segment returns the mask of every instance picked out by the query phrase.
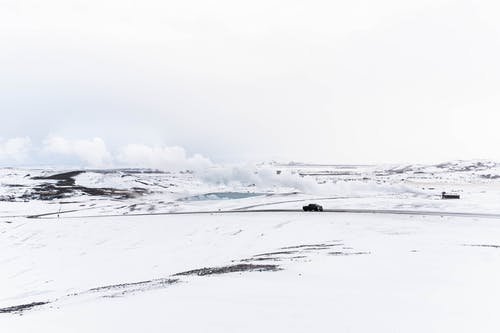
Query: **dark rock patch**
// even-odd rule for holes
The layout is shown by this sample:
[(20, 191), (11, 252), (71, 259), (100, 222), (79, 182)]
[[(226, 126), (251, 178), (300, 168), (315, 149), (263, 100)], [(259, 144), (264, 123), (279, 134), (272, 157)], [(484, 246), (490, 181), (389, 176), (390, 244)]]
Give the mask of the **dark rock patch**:
[(369, 252), (348, 252), (334, 251), (336, 252), (331, 252), (327, 253), (330, 255), (337, 256), (344, 256), (359, 255), (363, 255), (372, 254)]
[(340, 243), (338, 244), (333, 244), (326, 246), (307, 247), (304, 247), (303, 250), (306, 251), (317, 251), (326, 250), (336, 246), (341, 246), (345, 245)]
[(61, 185), (60, 183), (54, 184), (48, 184), (46, 183), (33, 187), (32, 191), (21, 196), (21, 199), (38, 200), (47, 200), (62, 199), (81, 194), (92, 196), (104, 196), (113, 197), (119, 199), (126, 199), (131, 198), (147, 193), (146, 189), (135, 188), (131, 190), (127, 190), (108, 188), (88, 188), (88, 187), (72, 185), (73, 186)]
[(135, 187), (130, 190), (117, 189), (113, 188), (93, 188), (76, 185), (75, 177), (87, 171), (71, 171), (53, 175), (32, 177), (33, 180), (55, 181), (57, 182), (45, 182), (35, 186), (29, 191), (23, 194), (19, 199), (26, 200), (47, 200), (62, 199), (78, 195), (103, 196), (112, 197), (118, 199), (127, 199), (148, 193), (146, 189), (138, 187)]
[(33, 303), (18, 305), (4, 308), (0, 308), (0, 313), (22, 313), (23, 311), (30, 310), (36, 307), (42, 306), (47, 304), (50, 302), (31, 302)]
[(484, 174), (479, 176), (481, 177), (481, 178), (494, 180), (495, 179), (500, 179), (500, 175)]
[(276, 252), (272, 252), (260, 254), (253, 256), (256, 257), (263, 257), (279, 255), (287, 255), (296, 253), (299, 251), (280, 251)]
[(339, 243), (342, 241), (334, 241), (331, 243), (311, 244), (298, 245), (280, 248), (284, 250), (295, 249), (301, 250), (306, 249), (312, 249), (312, 250), (316, 249), (320, 250), (321, 249), (327, 249), (331, 247), (344, 245)]
[(236, 265), (224, 266), (220, 267), (204, 268), (187, 271), (175, 274), (172, 276), (188, 276), (192, 275), (203, 276), (225, 274), (229, 273), (244, 272), (248, 272), (255, 271), (259, 272), (272, 271), (278, 271), (282, 269), (277, 265), (272, 265), (268, 264), (264, 265), (248, 264), (238, 264)]
[(88, 290), (88, 292), (99, 292), (104, 291), (124, 289), (132, 287), (136, 287), (145, 286), (153, 284), (160, 284), (165, 285), (172, 284), (178, 282), (178, 280), (176, 279), (169, 279), (163, 278), (161, 279), (157, 279), (137, 282), (117, 284), (93, 288)]
[[(111, 285), (93, 288), (88, 290), (87, 292), (94, 293), (104, 293), (111, 292), (111, 294), (107, 294), (102, 297), (120, 297), (125, 295), (139, 292), (143, 292), (156, 289), (166, 288), (166, 287), (179, 282), (179, 279), (160, 278), (162, 279), (156, 279), (144, 281)], [(67, 295), (70, 296), (75, 296), (73, 295)]]
[(500, 249), (500, 245), (486, 244), (463, 244), (463, 246), (474, 247), (479, 247), (492, 248), (496, 248)]
[(254, 257), (250, 258), (239, 260), (241, 262), (248, 262), (265, 261), (280, 261), (284, 259), (285, 258), (275, 257)]
[(37, 180), (70, 180), (79, 175), (83, 173), (85, 173), (85, 171), (81, 170), (76, 170), (78, 171), (73, 171), (56, 174), (48, 176), (42, 176), (32, 177), (32, 179)]

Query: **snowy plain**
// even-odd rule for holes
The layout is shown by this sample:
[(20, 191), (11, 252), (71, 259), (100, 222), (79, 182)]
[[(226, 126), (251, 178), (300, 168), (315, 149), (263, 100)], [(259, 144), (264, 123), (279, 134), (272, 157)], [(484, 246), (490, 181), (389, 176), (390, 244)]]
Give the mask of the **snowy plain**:
[[(346, 166), (287, 164), (264, 164), (252, 167), (223, 167), (196, 173), (189, 171), (168, 173), (154, 170), (86, 170), (0, 169), (0, 332), (228, 332), (282, 331), (291, 332), (320, 331), (353, 332), (498, 332), (500, 328), (497, 306), (500, 291), (500, 165), (487, 161), (457, 161), (438, 165), (370, 166)], [(326, 210), (362, 209), (374, 212), (300, 212), (302, 205), (312, 202), (322, 204)], [(441, 200), (441, 191), (461, 194), (461, 200)]]

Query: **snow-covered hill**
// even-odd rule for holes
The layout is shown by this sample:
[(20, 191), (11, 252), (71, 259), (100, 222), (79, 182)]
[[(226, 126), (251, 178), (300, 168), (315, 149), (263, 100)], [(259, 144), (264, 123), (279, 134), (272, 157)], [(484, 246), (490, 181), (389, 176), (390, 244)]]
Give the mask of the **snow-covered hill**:
[[(372, 332), (498, 332), (500, 321), (496, 315), (496, 301), (500, 295), (497, 281), (500, 276), (500, 214), (500, 165), (485, 161), (460, 161), (431, 166), (342, 166), (291, 164), (264, 164), (253, 167), (216, 167), (201, 173), (130, 169), (114, 170), (66, 170), (0, 169), (0, 328), (6, 332), (201, 332), (309, 331)], [(311, 202), (322, 204), (327, 211), (320, 213), (299, 212), (303, 204)], [(442, 190), (461, 194), (461, 200), (441, 200)], [(339, 213), (342, 209), (366, 210), (361, 212)], [(445, 212), (481, 214), (454, 215)], [(368, 208), (379, 214), (367, 213)]]
[[(385, 209), (408, 208), (422, 208), (434, 210), (459, 210), (481, 212), (500, 212), (496, 204), (500, 190), (500, 164), (484, 161), (462, 161), (430, 166), (413, 165), (399, 166), (347, 166), (289, 165), (267, 164), (254, 167), (215, 167), (201, 173), (185, 172), (163, 172), (156, 170), (125, 169), (119, 170), (58, 170), (0, 169), (0, 214), (4, 216), (24, 216), (60, 212), (59, 216), (175, 212), (179, 211), (254, 208), (260, 207), (277, 208), (300, 208), (300, 201), (316, 200), (330, 208), (381, 208)], [(455, 202), (442, 202), (440, 198), (441, 191), (454, 192), (462, 195), (462, 200)]]

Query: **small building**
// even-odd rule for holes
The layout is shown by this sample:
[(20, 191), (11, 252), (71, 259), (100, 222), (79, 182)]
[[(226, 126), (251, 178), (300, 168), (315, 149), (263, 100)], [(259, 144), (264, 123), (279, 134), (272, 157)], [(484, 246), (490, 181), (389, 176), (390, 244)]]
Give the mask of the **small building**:
[(442, 194), (441, 198), (444, 199), (460, 199), (460, 195), (456, 194), (449, 194), (445, 192), (442, 192)]

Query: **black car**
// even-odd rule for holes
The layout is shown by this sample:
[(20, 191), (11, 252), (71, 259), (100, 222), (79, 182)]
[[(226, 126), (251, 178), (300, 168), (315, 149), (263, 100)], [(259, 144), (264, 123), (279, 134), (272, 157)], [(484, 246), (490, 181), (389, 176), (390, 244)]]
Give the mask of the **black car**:
[(323, 211), (323, 207), (321, 205), (315, 204), (312, 203), (305, 206), (303, 206), (303, 210), (307, 212), (308, 211), (316, 211), (318, 212)]

